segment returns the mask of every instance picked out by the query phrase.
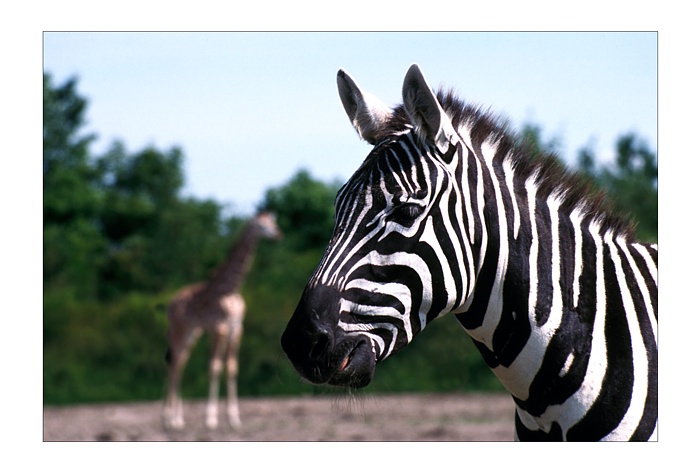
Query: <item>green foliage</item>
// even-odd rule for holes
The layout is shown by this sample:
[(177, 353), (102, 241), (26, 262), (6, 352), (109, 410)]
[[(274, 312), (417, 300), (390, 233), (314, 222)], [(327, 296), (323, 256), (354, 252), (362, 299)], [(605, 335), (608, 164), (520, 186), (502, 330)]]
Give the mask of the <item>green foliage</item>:
[(658, 237), (658, 167), (656, 153), (650, 150), (647, 144), (631, 132), (619, 137), (616, 143), (616, 155), (614, 161), (608, 164), (598, 164), (592, 152), (587, 148), (580, 150), (578, 158), (579, 168), (602, 186), (613, 200), (618, 212), (629, 215), (637, 225), (637, 234), (640, 239), (647, 241), (656, 241)]
[(553, 137), (547, 140), (543, 138), (544, 133), (541, 126), (530, 123), (525, 123), (522, 128), (517, 134), (517, 138), (520, 143), (534, 155), (540, 153), (558, 155), (561, 149), (561, 145), (560, 141), (557, 137)]
[(278, 216), (278, 224), (292, 246), (299, 249), (325, 247), (330, 238), (333, 227), (334, 211), (333, 204), (339, 185), (327, 185), (313, 179), (307, 171), (301, 170), (285, 185), (279, 188), (268, 190), (262, 207), (275, 212)]
[(80, 136), (79, 130), (84, 124), (86, 101), (77, 95), (75, 78), (70, 80), (60, 87), (54, 87), (49, 76), (44, 75), (43, 82), (44, 105), (43, 144), (43, 201), (44, 229), (43, 256), (44, 282), (50, 281), (55, 285), (74, 286), (78, 296), (87, 296), (96, 290), (95, 284), (100, 257), (107, 244), (95, 223), (101, 204), (100, 194), (96, 186), (97, 174), (89, 161), (88, 148), (93, 136)]
[(163, 356), (164, 334), (162, 330), (163, 320), (158, 325), (158, 316), (153, 297), (134, 295), (125, 296), (118, 304), (105, 304), (94, 301), (80, 301), (67, 290), (53, 290), (44, 293), (44, 401), (50, 403), (86, 402), (104, 400), (152, 399), (160, 397), (165, 367)]
[[(60, 87), (54, 86), (49, 75), (44, 74), (43, 79), (43, 161), (44, 177), (51, 177), (53, 172), (59, 169), (63, 170), (68, 169), (80, 174), (82, 178), (91, 178), (91, 171), (88, 165), (88, 147), (94, 136), (81, 136), (78, 132), (85, 122), (84, 116), (87, 105), (86, 100), (77, 94), (77, 79), (73, 78)], [(44, 190), (50, 189), (50, 183), (44, 182)], [(70, 210), (80, 210), (80, 206)]]
[[(245, 221), (245, 216), (225, 216), (225, 207), (214, 201), (181, 197), (184, 155), (178, 147), (164, 152), (151, 148), (131, 153), (118, 141), (104, 156), (94, 157), (88, 152), (93, 136), (81, 134), (87, 102), (77, 94), (77, 79), (57, 87), (44, 75), (44, 226), (43, 230), (44, 282), (44, 400), (46, 404), (161, 399), (165, 394), (166, 305), (172, 293), (181, 286), (205, 279), (222, 261)], [(279, 340), (306, 283), (321, 258), (333, 228), (334, 200), (339, 184), (321, 182), (302, 169), (283, 185), (269, 190), (260, 206), (275, 212), (285, 237), (281, 242), (261, 241), (243, 292), (247, 305), (245, 328), (240, 357), (239, 393), (243, 396), (313, 393), (325, 393), (333, 390), (301, 382), (282, 350)], [(501, 390), (500, 385), (452, 315), (430, 324), (408, 348), (379, 365), (369, 392), (414, 391)], [(618, 144), (619, 159), (609, 167), (596, 167), (593, 155), (586, 170), (618, 197), (621, 207), (636, 214), (641, 223), (657, 209), (636, 209), (633, 204), (656, 203), (656, 160), (634, 136)], [(183, 396), (204, 397), (207, 392), (207, 336), (195, 348), (184, 373)], [(539, 127), (529, 126), (524, 137), (535, 149), (552, 150), (558, 146), (556, 140), (543, 144)], [(657, 224), (648, 219), (650, 232)]]

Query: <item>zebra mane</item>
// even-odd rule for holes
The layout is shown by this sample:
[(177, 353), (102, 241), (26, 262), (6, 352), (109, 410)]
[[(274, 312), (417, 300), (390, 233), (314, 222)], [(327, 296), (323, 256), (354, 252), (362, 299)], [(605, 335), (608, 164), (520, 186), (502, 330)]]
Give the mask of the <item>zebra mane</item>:
[[(531, 176), (537, 177), (538, 194), (547, 196), (555, 194), (562, 200), (561, 209), (565, 212), (570, 213), (576, 210), (585, 218), (595, 219), (603, 231), (611, 231), (626, 238), (634, 238), (635, 224), (628, 216), (622, 216), (615, 209), (603, 190), (588, 177), (567, 168), (555, 154), (537, 149), (513, 131), (507, 121), (482, 108), (465, 102), (458, 97), (452, 89), (439, 89), (436, 95), (441, 106), (451, 120), (454, 128), (461, 131), (468, 129), (471, 141), (475, 147), (487, 142), (497, 144), (496, 160), (502, 162), (507, 158), (512, 164), (516, 176), (526, 179)], [(387, 137), (402, 132), (413, 125), (403, 104), (399, 104), (393, 108), (391, 115), (382, 125), (376, 136)]]

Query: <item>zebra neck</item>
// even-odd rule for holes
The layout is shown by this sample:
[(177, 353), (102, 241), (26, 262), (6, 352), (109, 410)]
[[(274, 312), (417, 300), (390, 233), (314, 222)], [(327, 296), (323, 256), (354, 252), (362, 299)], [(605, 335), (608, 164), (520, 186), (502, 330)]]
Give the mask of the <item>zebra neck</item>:
[[(528, 401), (539, 369), (543, 366), (551, 367), (551, 374), (537, 381), (538, 387), (556, 383), (568, 373), (583, 370), (591, 346), (593, 326), (597, 317), (596, 308), (604, 308), (604, 304), (595, 303), (606, 293), (599, 288), (604, 266), (612, 265), (608, 251), (604, 252), (605, 240), (616, 241), (616, 245), (624, 247), (630, 245), (620, 236), (614, 237), (613, 230), (602, 228), (599, 219), (578, 207), (568, 210), (559, 194), (541, 192), (535, 179), (515, 177), (509, 186), (506, 180), (493, 180), (492, 196), (484, 199), (485, 206), (482, 213), (485, 244), (469, 308), (456, 316), (469, 334), (485, 360), (507, 389), (517, 400)], [(547, 352), (566, 355), (555, 361), (547, 358)], [(528, 410), (538, 413), (541, 408), (529, 406)]]
[[(573, 271), (561, 276), (561, 261), (571, 262), (565, 268), (581, 268), (582, 251), (574, 245), (576, 231), (580, 233), (581, 216), (575, 209), (573, 213), (562, 212), (562, 200), (554, 193), (543, 193), (535, 176), (517, 176), (509, 160), (495, 160), (497, 145), (485, 143), (478, 147), (474, 157), (470, 157), (470, 165), (478, 168), (478, 182), (475, 187), (480, 190), (472, 207), (472, 218), (476, 225), (472, 240), (474, 247), (474, 285), (466, 304), (456, 310), (458, 319), (473, 339), (491, 367), (511, 365), (532, 333), (544, 328), (551, 314), (556, 321), (565, 308), (575, 308)], [(567, 277), (568, 291), (562, 291), (562, 277)]]

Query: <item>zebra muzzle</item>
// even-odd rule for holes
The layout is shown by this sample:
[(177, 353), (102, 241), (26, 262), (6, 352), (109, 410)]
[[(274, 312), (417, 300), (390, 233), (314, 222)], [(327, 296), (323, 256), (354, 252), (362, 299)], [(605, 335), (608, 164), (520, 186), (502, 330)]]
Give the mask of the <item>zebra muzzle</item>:
[[(371, 347), (371, 343), (363, 336), (356, 336), (354, 337), (347, 337), (338, 348), (338, 354), (344, 354), (335, 359), (340, 361), (327, 383), (331, 385), (358, 388), (363, 387), (369, 384), (373, 378), (376, 361)], [(335, 358), (331, 357), (331, 361)]]
[(367, 385), (372, 379), (376, 362), (371, 342), (367, 336), (346, 333), (339, 325), (340, 296), (336, 288), (317, 286), (306, 290), (284, 332), (281, 341), (283, 349), (297, 371), (307, 380), (313, 383), (353, 387), (362, 387)]

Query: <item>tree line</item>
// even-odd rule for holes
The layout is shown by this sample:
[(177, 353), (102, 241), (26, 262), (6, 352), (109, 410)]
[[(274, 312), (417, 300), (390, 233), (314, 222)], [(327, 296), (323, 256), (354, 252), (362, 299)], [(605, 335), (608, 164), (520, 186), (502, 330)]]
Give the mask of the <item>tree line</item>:
[[(247, 217), (228, 213), (226, 205), (212, 200), (184, 196), (183, 151), (177, 146), (164, 151), (149, 147), (133, 153), (117, 140), (106, 153), (96, 156), (89, 149), (96, 136), (84, 133), (88, 101), (79, 94), (76, 77), (55, 85), (50, 74), (43, 74), (43, 292), (44, 402), (48, 404), (83, 402), (158, 399), (164, 395), (165, 374), (166, 324), (165, 306), (170, 296), (181, 286), (205, 279), (226, 255)], [(241, 396), (326, 392), (331, 389), (312, 386), (300, 381), (280, 349), (279, 338), (309, 276), (322, 256), (333, 227), (333, 200), (341, 183), (320, 181), (302, 169), (281, 186), (268, 189), (259, 207), (274, 211), (285, 238), (282, 242), (261, 242), (254, 265), (243, 290), (248, 308), (241, 354), (239, 385)], [(497, 390), (501, 387), (454, 321), (434, 323), (412, 345), (417, 346), (382, 363), (370, 391), (422, 391)], [(656, 155), (639, 136), (628, 132), (616, 140), (616, 160), (601, 165), (589, 147), (579, 151), (577, 169), (604, 188), (621, 212), (629, 214), (637, 223), (640, 238), (656, 241), (658, 200)], [(183, 396), (200, 398), (207, 392), (206, 344), (197, 345), (184, 375)], [(518, 133), (536, 149), (555, 150), (556, 143), (543, 141), (539, 127), (528, 124)]]

